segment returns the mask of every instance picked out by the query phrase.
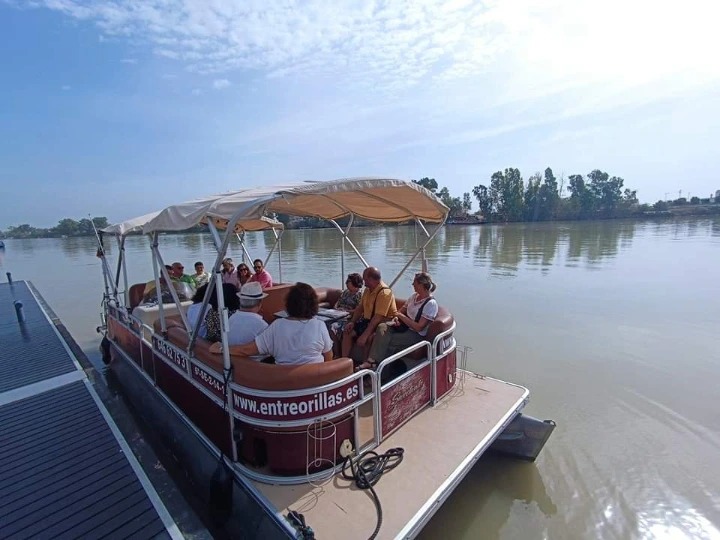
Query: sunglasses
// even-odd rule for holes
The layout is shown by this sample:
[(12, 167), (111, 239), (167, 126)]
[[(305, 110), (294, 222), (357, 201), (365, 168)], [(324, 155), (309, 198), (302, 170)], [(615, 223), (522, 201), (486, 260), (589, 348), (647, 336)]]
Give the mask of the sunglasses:
[(242, 272), (249, 272), (249, 268), (240, 268), (239, 270)]
[(262, 265), (256, 265), (255, 264), (254, 269), (261, 269), (263, 268)]

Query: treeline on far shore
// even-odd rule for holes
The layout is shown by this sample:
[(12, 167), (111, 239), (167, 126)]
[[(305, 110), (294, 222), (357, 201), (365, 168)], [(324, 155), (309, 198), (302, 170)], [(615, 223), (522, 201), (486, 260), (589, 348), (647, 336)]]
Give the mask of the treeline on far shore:
[[(460, 196), (453, 196), (447, 187), (440, 188), (435, 178), (425, 177), (413, 182), (431, 191), (449, 208), (449, 221), (459, 223), (493, 223), (533, 221), (608, 219), (665, 215), (684, 215), (720, 213), (720, 191), (707, 198), (692, 197), (689, 201), (683, 197), (667, 201), (659, 200), (653, 204), (639, 203), (636, 191), (624, 186), (624, 179), (596, 169), (584, 176), (579, 174), (556, 177), (549, 166), (543, 173), (535, 172), (525, 182), (518, 168), (509, 168), (493, 173), (488, 184), (479, 184)], [(92, 217), (78, 220), (63, 218), (52, 228), (37, 228), (27, 224), (12, 226), (0, 233), (0, 238), (26, 238), (92, 236), (98, 230), (108, 226), (107, 217)], [(331, 227), (329, 223), (319, 218), (289, 216), (278, 213), (275, 217), (288, 229)], [(204, 224), (181, 232), (187, 233), (208, 231)], [(377, 224), (356, 218), (352, 224), (362, 227)], [(340, 219), (337, 224), (344, 226), (348, 220)]]

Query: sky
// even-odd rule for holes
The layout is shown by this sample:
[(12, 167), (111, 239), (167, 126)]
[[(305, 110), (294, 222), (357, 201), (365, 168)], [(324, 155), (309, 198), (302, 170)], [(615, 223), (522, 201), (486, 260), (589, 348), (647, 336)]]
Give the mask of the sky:
[(180, 202), (241, 187), (360, 176), (383, 176), (410, 179), (433, 177), (456, 197), (489, 180), (494, 171), (517, 166), (525, 178), (550, 166), (557, 175), (586, 174), (596, 168), (623, 178), (643, 202), (688, 195), (706, 197), (720, 188), (720, 34), (715, 27), (720, 17), (720, 3), (710, 0), (513, 0), (474, 2), (466, 0), (359, 1), (324, 0), (0, 0), (0, 228), (26, 223), (46, 228), (67, 217), (105, 216), (114, 223)]

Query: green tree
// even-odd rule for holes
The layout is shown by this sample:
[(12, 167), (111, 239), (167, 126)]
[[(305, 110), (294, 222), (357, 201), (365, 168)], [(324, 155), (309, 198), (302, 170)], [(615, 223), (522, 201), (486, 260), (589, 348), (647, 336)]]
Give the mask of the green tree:
[(28, 238), (32, 237), (37, 233), (37, 229), (33, 227), (28, 224), (22, 224), (17, 226), (10, 226), (7, 232), (7, 236), (11, 238)]
[(417, 184), (425, 188), (434, 193), (435, 193), (438, 188), (438, 184), (434, 178), (425, 177), (418, 180), (413, 180), (413, 183)]
[(559, 189), (557, 180), (554, 175), (552, 169), (548, 167), (544, 172), (544, 180), (539, 192), (539, 210), (538, 219), (543, 220), (549, 220), (554, 218), (556, 214), (559, 205), (560, 199)]
[(657, 202), (653, 204), (653, 209), (657, 211), (664, 211), (668, 210), (668, 204), (666, 201), (662, 200), (658, 200)]
[(589, 183), (588, 187), (594, 198), (594, 206), (605, 215), (609, 216), (613, 215), (616, 209), (622, 200), (622, 191), (624, 179), (613, 176), (611, 179), (607, 173), (596, 169), (588, 174)]
[(488, 188), (483, 184), (473, 187), (472, 192), (478, 202), (479, 210), (478, 210), (485, 220), (492, 221), (493, 207), (493, 201)]
[(472, 208), (472, 203), (471, 196), (469, 192), (464, 192), (463, 195), (462, 207), (465, 214), (469, 214), (471, 212)]
[(498, 171), (492, 174), (490, 183), (489, 194), (493, 202), (494, 211), (494, 215), (498, 220), (506, 222), (511, 221), (518, 221), (522, 219), (524, 212), (524, 184), (519, 170), (514, 168), (508, 168), (503, 171)]
[(58, 225), (52, 229), (52, 232), (58, 235), (72, 236), (77, 234), (79, 230), (79, 223), (71, 218), (66, 218), (59, 221)]
[(695, 196), (692, 196), (689, 203), (695, 205), (700, 204), (700, 200), (699, 197)]
[(540, 194), (542, 177), (539, 172), (529, 176), (524, 196), (525, 219), (529, 221), (537, 221), (540, 213), (541, 201)]
[(587, 218), (592, 214), (594, 205), (594, 198), (593, 194), (588, 188), (582, 175), (570, 175), (568, 178), (569, 182), (568, 189), (570, 193), (570, 210), (575, 214), (571, 217)]

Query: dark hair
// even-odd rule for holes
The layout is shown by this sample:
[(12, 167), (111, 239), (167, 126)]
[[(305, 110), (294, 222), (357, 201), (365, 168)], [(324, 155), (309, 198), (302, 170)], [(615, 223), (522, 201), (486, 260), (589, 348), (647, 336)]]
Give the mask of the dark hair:
[[(237, 295), (237, 289), (235, 285), (226, 282), (223, 286), (223, 293), (224, 305), (231, 311), (236, 311), (239, 307), (239, 299)], [(210, 297), (209, 302), (213, 309), (216, 311), (218, 310), (217, 293), (214, 291)]]
[(420, 272), (415, 274), (414, 280), (422, 286), (427, 290), (431, 292), (435, 291), (436, 287), (435, 283), (433, 282), (430, 274), (425, 272)]
[(237, 269), (238, 270), (243, 269), (243, 268), (249, 271), (250, 270), (247, 264), (243, 262), (243, 263), (238, 264)]
[(363, 284), (363, 280), (362, 276), (358, 273), (352, 273), (347, 275), (347, 281), (348, 281), (356, 287), (361, 288)]
[(204, 263), (201, 261), (197, 261), (196, 263), (195, 261), (194, 267), (197, 268), (197, 266), (203, 266), (204, 268)]
[(200, 303), (203, 301), (208, 285), (209, 284), (204, 284), (198, 288), (192, 298), (192, 302), (195, 303)]
[(291, 287), (286, 298), (286, 309), (288, 316), (303, 319), (310, 319), (318, 314), (318, 297), (313, 287), (305, 283), (299, 282)]
[(262, 260), (260, 259), (257, 259), (253, 260), (253, 265), (256, 265), (254, 264), (259, 263), (264, 266), (264, 264)]

